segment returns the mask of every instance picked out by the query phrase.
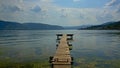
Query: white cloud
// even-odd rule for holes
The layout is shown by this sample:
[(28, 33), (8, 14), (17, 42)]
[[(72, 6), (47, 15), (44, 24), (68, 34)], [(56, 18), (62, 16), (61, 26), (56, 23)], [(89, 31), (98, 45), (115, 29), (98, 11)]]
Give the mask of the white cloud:
[[(108, 18), (108, 16), (110, 16), (111, 15), (111, 20), (115, 21), (114, 20), (117, 20), (117, 21), (120, 20), (120, 0), (112, 0), (105, 5), (105, 11), (107, 13), (106, 16), (103, 16), (105, 17)], [(107, 17), (106, 16), (107, 16)]]
[[(112, 10), (113, 8), (109, 7), (113, 5), (113, 3), (116, 3), (115, 1), (119, 1), (117, 0), (110, 0), (112, 1), (108, 3), (104, 6), (107, 6), (107, 8), (100, 8), (101, 9), (97, 8), (65, 8), (58, 6), (54, 4), (53, 0), (12, 0), (8, 3), (9, 0), (1, 0), (0, 3), (0, 19), (3, 20), (13, 21), (22, 22), (37, 22), (50, 24), (63, 25), (65, 26), (69, 25), (73, 25), (90, 24), (98, 24), (110, 21), (119, 20), (120, 20), (119, 18), (120, 14), (118, 8), (119, 8), (118, 6), (119, 4), (117, 3), (117, 5), (114, 4), (115, 9), (114, 7), (115, 10)], [(74, 0), (74, 2), (81, 1), (79, 0)], [(5, 8), (5, 6), (10, 6), (8, 7), (6, 8), (8, 9), (3, 9)], [(5, 12), (3, 11), (8, 11), (9, 9), (9, 12)], [(105, 9), (105, 11), (103, 10)], [(11, 14), (10, 12), (11, 10)], [(4, 5), (4, 8), (3, 6)]]
[(80, 2), (82, 0), (73, 0), (73, 2)]
[(120, 0), (111, 0), (111, 1), (105, 4), (105, 8), (109, 8), (116, 9), (120, 9)]
[(112, 0), (106, 4), (106, 6), (110, 6), (114, 4), (116, 1), (117, 0)]
[(114, 6), (120, 4), (120, 0), (112, 0), (105, 5), (107, 6)]

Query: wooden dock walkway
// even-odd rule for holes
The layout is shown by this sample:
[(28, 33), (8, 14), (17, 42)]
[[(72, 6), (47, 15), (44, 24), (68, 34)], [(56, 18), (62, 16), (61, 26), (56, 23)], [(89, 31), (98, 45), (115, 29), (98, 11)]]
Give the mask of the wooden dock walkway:
[[(65, 34), (59, 36), (61, 36), (61, 37), (59, 41), (55, 55), (52, 57), (50, 61), (51, 61), (52, 67), (53, 68), (72, 68), (73, 59), (70, 54), (70, 48), (68, 43), (70, 42), (67, 40), (69, 35)], [(72, 37), (71, 36), (71, 38), (72, 38)], [(69, 37), (69, 39), (70, 39), (70, 38)]]

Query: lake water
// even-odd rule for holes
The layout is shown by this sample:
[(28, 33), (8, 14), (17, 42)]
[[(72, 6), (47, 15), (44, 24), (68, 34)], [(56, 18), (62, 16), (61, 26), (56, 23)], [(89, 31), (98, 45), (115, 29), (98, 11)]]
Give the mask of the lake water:
[[(4, 61), (8, 60), (14, 62), (18, 62), (35, 61), (41, 61), (48, 60), (49, 58), (49, 56), (53, 56), (56, 50), (56, 34), (61, 33), (65, 34), (67, 33), (74, 34), (74, 41), (72, 42), (73, 46), (73, 51), (72, 49), (71, 54), (74, 58), (75, 66), (80, 66), (78, 65), (87, 63), (86, 64), (90, 62), (93, 63), (93, 61), (96, 62), (98, 62), (98, 60), (102, 62), (105, 61), (109, 61), (109, 60), (113, 61), (114, 60), (119, 60), (115, 62), (120, 62), (120, 31), (118, 30), (56, 30), (36, 30), (1, 30), (0, 33), (0, 61)], [(103, 65), (105, 66), (104, 63)], [(100, 66), (99, 64), (98, 67)]]

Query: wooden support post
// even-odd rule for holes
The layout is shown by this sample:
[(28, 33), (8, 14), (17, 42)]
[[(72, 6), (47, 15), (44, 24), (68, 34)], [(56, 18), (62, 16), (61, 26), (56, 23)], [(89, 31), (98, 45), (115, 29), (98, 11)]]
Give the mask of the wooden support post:
[(56, 34), (57, 36), (57, 40), (60, 40), (60, 37), (64, 34)]
[(73, 34), (68, 34), (66, 35), (70, 37), (66, 40), (73, 40)]

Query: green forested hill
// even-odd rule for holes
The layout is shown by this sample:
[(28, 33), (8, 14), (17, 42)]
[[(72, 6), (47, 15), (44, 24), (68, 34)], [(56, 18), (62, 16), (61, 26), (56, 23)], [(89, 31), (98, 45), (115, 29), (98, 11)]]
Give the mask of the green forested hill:
[[(83, 31), (84, 29), (87, 30), (120, 30), (120, 21), (116, 22), (110, 22), (99, 25), (91, 26), (86, 28), (82, 28)], [(80, 30), (81, 30), (81, 29), (80, 28)]]
[(25, 23), (23, 24), (15, 22), (4, 21), (0, 21), (0, 30), (58, 30), (63, 29), (63, 27), (55, 25), (44, 24), (40, 23)]

